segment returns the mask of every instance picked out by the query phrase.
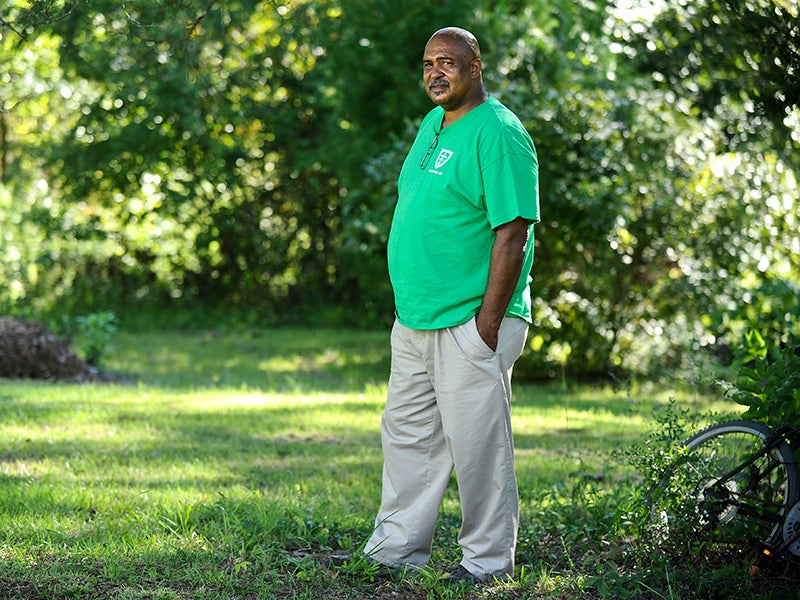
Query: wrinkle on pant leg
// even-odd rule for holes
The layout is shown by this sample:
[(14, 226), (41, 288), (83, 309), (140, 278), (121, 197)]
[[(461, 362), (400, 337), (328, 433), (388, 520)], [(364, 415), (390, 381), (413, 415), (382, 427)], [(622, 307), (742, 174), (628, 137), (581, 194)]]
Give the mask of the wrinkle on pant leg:
[(519, 515), (519, 504), (516, 478), (514, 470), (514, 452), (510, 413), (511, 391), (510, 384), (511, 368), (523, 349), (528, 324), (518, 319), (505, 319), (502, 327), (497, 352), (492, 352), (481, 339), (473, 322), (447, 330), (448, 334), (440, 339), (440, 359), (443, 364), (438, 365), (436, 382), (446, 440), (454, 461), (462, 510), (462, 524), (459, 539), (463, 554), (463, 565), (480, 577), (513, 574)]
[(381, 436), (384, 455), (382, 502), (374, 531), (365, 548), (366, 553), (382, 563), (394, 566), (407, 564), (424, 565), (429, 559), (440, 505), (452, 471), (452, 463), (444, 442), (439, 411), (431, 377), (429, 360), (434, 332), (413, 331), (396, 323), (392, 333), (392, 367), (386, 404), (381, 421)]
[(414, 331), (396, 323), (392, 333), (392, 364), (387, 401), (381, 424), (384, 459), (382, 504), (373, 533), (364, 551), (387, 565), (426, 564), (429, 558), (439, 509), (455, 463), (462, 508), (462, 526), (459, 538), (463, 553), (462, 563), (473, 573), (482, 577), (513, 574), (519, 507), (510, 419), (511, 368), (523, 349), (528, 324), (518, 319), (505, 319), (500, 331), (498, 348), (495, 353), (480, 339), (474, 321), (446, 330)]

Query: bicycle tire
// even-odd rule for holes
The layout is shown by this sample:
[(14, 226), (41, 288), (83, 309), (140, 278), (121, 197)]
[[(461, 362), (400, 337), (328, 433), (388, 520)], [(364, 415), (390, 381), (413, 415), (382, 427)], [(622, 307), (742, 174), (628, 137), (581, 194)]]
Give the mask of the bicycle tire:
[[(775, 434), (774, 430), (762, 423), (744, 420), (730, 420), (711, 425), (683, 441), (684, 452), (676, 456), (672, 464), (664, 470), (660, 479), (648, 492), (650, 534), (665, 544), (669, 539), (675, 551), (700, 542), (709, 550), (742, 552), (754, 548), (759, 552), (777, 547), (782, 535), (783, 521), (800, 494), (800, 471), (791, 447), (782, 439), (767, 453), (773, 465), (767, 470), (762, 456), (748, 472), (740, 471), (724, 482), (720, 480), (764, 449)], [(750, 475), (754, 476), (753, 483), (747, 480)]]
[[(777, 435), (773, 429), (760, 422), (745, 420), (733, 420), (714, 424), (688, 438), (684, 444), (692, 455), (691, 465), (697, 485), (694, 490), (698, 503), (699, 524), (717, 532), (718, 540), (733, 543), (747, 540), (770, 548), (779, 543), (783, 535), (783, 522), (789, 510), (800, 498), (800, 473), (794, 453), (785, 440), (781, 440), (766, 452), (767, 445)], [(750, 464), (736, 472), (736, 468), (752, 460)], [(735, 472), (722, 483), (721, 479), (731, 472)]]

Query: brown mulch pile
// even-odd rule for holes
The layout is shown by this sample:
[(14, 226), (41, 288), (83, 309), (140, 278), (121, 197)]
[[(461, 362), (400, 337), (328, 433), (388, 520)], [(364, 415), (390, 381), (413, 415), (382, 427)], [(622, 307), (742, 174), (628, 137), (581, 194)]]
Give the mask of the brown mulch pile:
[(0, 378), (17, 379), (38, 379), (63, 382), (79, 382), (112, 381), (114, 378), (82, 360), (70, 349), (67, 341), (49, 332), (43, 325), (33, 322), (25, 322), (12, 318), (0, 317)]

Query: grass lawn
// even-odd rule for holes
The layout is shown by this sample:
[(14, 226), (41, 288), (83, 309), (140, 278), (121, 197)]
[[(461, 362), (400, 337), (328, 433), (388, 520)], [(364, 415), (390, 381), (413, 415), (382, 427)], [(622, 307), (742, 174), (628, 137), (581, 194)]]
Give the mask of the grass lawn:
[(614, 452), (643, 442), (655, 416), (672, 399), (695, 412), (732, 409), (717, 396), (653, 386), (617, 391), (603, 386), (519, 383), (515, 389), (514, 418), (522, 509), (517, 577), (513, 582), (470, 589), (447, 586), (441, 580), (441, 570), (458, 561), (456, 539), (459, 515), (454, 485), (444, 501), (431, 566), (420, 573), (383, 578), (361, 560), (331, 569), (325, 561), (331, 553), (355, 551), (369, 533), (379, 503), (381, 463), (379, 426), (388, 369), (388, 333), (280, 329), (200, 332), (119, 333), (106, 360), (105, 369), (123, 376), (126, 383), (82, 385), (0, 380), (0, 599), (107, 598), (113, 599), (338, 598), (674, 598), (721, 597), (731, 580), (748, 584), (744, 565), (728, 565), (731, 574), (704, 583), (681, 566), (652, 560), (637, 550), (635, 508), (641, 485), (637, 472)]

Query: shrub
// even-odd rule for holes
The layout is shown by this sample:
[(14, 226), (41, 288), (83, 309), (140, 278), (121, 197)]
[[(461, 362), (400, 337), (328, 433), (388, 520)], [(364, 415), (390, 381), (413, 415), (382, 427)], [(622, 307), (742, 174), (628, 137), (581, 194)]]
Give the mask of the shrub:
[(106, 351), (111, 338), (118, 328), (116, 315), (112, 311), (95, 312), (85, 316), (77, 317), (79, 333), (83, 341), (83, 351), (86, 362), (97, 367)]
[(791, 344), (770, 354), (770, 348), (758, 331), (750, 331), (744, 337), (744, 344), (738, 353), (734, 362), (734, 381), (721, 380), (717, 382), (727, 397), (749, 408), (743, 413), (743, 417), (764, 422), (771, 426), (779, 426), (783, 424), (800, 424), (800, 358), (797, 347)]

